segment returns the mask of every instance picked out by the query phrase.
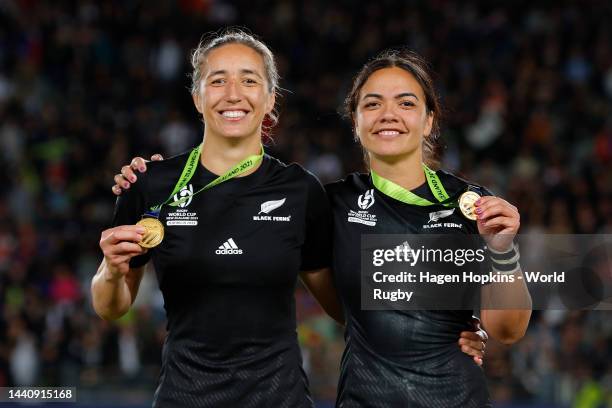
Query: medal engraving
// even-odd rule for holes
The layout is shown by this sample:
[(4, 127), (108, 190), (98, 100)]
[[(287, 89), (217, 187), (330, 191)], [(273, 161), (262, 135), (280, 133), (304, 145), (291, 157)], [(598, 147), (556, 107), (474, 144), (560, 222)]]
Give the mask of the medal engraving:
[(475, 207), (474, 203), (480, 198), (480, 195), (472, 191), (467, 191), (460, 196), (459, 201), (459, 206), (460, 210), (465, 217), (471, 220), (476, 220), (477, 216), (475, 212)]
[(137, 222), (137, 225), (143, 226), (146, 230), (141, 241), (137, 244), (144, 248), (152, 248), (160, 244), (164, 237), (164, 228), (162, 223), (158, 219), (147, 217), (149, 218), (144, 218)]

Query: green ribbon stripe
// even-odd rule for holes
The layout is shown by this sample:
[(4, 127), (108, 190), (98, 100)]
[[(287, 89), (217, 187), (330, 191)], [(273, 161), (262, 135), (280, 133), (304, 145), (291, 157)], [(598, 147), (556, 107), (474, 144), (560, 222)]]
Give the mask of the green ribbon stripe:
[(436, 172), (432, 170), (423, 163), (423, 170), (427, 181), (431, 191), (438, 201), (438, 203), (432, 202), (415, 194), (393, 182), (379, 175), (371, 169), (371, 175), (374, 186), (381, 192), (390, 197), (407, 204), (419, 206), (430, 206), (440, 204), (448, 207), (452, 207), (456, 206), (455, 200), (450, 198)]
[(238, 163), (231, 168), (225, 173), (221, 175), (191, 195), (182, 198), (169, 204), (167, 203), (172, 200), (173, 196), (189, 183), (194, 174), (198, 164), (202, 148), (202, 144), (192, 150), (189, 156), (180, 176), (169, 197), (161, 204), (151, 207), (151, 211), (158, 212), (161, 210), (162, 206), (167, 204), (170, 206), (175, 207), (185, 202), (197, 194), (220, 184), (230, 179), (238, 176), (248, 171), (257, 165), (262, 161), (264, 154), (264, 150), (262, 145), (260, 154), (249, 156)]

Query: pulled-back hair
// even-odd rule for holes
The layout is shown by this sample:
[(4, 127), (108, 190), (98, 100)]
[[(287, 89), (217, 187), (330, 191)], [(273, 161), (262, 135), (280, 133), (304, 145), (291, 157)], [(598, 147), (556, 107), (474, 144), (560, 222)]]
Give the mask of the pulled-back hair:
[[(238, 28), (230, 28), (216, 33), (212, 33), (205, 35), (191, 55), (192, 72), (190, 76), (191, 80), (191, 95), (197, 94), (204, 69), (205, 59), (211, 51), (222, 46), (230, 44), (242, 44), (252, 49), (260, 55), (263, 60), (268, 91), (276, 95), (279, 95), (279, 76), (274, 56), (268, 46), (251, 34)], [(278, 121), (278, 115), (275, 108), (268, 116), (273, 127)]]
[(442, 113), (438, 95), (435, 89), (429, 67), (426, 61), (416, 53), (411, 51), (390, 49), (384, 51), (366, 63), (354, 78), (351, 90), (344, 101), (342, 114), (351, 120), (354, 128), (354, 117), (358, 104), (361, 89), (372, 74), (378, 70), (395, 67), (403, 69), (412, 75), (422, 88), (424, 93), (427, 113), (434, 115), (431, 134), (423, 139), (423, 160), (429, 167), (438, 167), (439, 163), (437, 139), (440, 131), (439, 122)]

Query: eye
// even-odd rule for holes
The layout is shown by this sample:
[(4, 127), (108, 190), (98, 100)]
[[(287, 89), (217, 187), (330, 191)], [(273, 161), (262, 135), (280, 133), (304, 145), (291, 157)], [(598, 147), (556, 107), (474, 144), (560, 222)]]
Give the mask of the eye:
[(213, 79), (211, 82), (212, 85), (221, 85), (225, 83), (225, 79), (221, 78), (215, 78), (217, 79)]
[(404, 101), (400, 102), (400, 106), (405, 107), (414, 107), (415, 105), (415, 103), (409, 100)]
[(364, 104), (364, 108), (368, 109), (369, 108), (373, 108), (379, 106), (379, 102), (374, 102), (368, 102)]
[(255, 79), (251, 78), (245, 78), (243, 82), (248, 85), (254, 85), (258, 83)]

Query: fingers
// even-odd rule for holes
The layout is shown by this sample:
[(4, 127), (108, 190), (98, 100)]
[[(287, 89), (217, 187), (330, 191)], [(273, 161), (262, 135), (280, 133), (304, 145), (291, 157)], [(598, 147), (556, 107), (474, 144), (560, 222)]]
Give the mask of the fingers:
[(487, 205), (493, 203), (502, 203), (506, 205), (518, 212), (518, 211), (517, 207), (516, 207), (507, 201), (499, 197), (495, 196), (481, 196), (475, 203), (476, 207), (486, 206)]
[(119, 242), (124, 241), (136, 243), (141, 240), (145, 232), (145, 228), (139, 225), (124, 225), (108, 229), (102, 232), (101, 237), (100, 244), (111, 245), (117, 244)]
[(126, 165), (121, 168), (121, 174), (125, 179), (131, 183), (134, 183), (137, 179), (133, 169), (129, 166)]
[(141, 157), (134, 157), (130, 163), (130, 165), (126, 165), (121, 168), (120, 174), (115, 175), (114, 178), (115, 185), (111, 189), (115, 195), (121, 195), (122, 190), (126, 190), (130, 188), (131, 184), (137, 181), (136, 171), (142, 172), (146, 172), (146, 161)]
[(479, 349), (467, 345), (463, 345), (459, 347), (461, 347), (461, 351), (466, 354), (473, 357), (480, 357), (480, 358), (484, 357), (484, 350)]
[(520, 226), (516, 219), (510, 217), (500, 216), (496, 216), (492, 218), (485, 221), (479, 221), (480, 224), (490, 230), (495, 230), (496, 233), (503, 234), (513, 234), (517, 232)]
[(160, 154), (155, 154), (151, 156), (151, 160), (154, 161), (161, 161), (163, 160), (163, 156)]
[(483, 359), (482, 357), (474, 356), (473, 358), (475, 363), (479, 366), (482, 366), (483, 364)]
[(461, 331), (460, 338), (462, 339), (478, 341), (480, 341), (480, 338), (475, 331), (463, 331), (462, 333)]
[(485, 204), (476, 207), (475, 211), (478, 219), (481, 220), (485, 220), (493, 216), (500, 215), (516, 218), (517, 220), (520, 219), (520, 215), (516, 209), (512, 206), (507, 203), (490, 201)]
[(125, 177), (121, 174), (116, 174), (114, 177), (115, 186), (116, 186), (120, 189), (129, 189), (130, 185), (131, 185)]
[(146, 172), (147, 168), (145, 159), (141, 157), (134, 157), (130, 163), (130, 168), (134, 170), (134, 171), (137, 170), (142, 173)]
[(462, 332), (458, 343), (461, 348), (462, 352), (471, 356), (483, 358), (486, 345), (475, 332)]
[(502, 231), (495, 231), (498, 233), (516, 233), (520, 226), (520, 215), (516, 207), (504, 200), (498, 197), (481, 197), (476, 203), (476, 212), (478, 220), (478, 224), (489, 229), (502, 229)]

